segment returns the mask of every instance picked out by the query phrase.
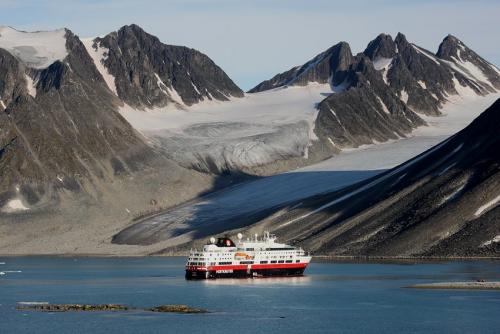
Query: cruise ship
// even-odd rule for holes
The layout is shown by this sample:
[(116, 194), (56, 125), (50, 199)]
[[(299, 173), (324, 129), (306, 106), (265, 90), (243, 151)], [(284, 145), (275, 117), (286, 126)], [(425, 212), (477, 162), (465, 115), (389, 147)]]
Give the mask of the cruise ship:
[(301, 276), (312, 258), (303, 249), (276, 242), (275, 236), (265, 232), (261, 239), (257, 234), (252, 238), (243, 239), (242, 233), (237, 234), (238, 239), (236, 243), (228, 237), (210, 238), (210, 242), (203, 246), (202, 250), (191, 250), (185, 267), (187, 279), (204, 279), (228, 277), (256, 277), (279, 276)]

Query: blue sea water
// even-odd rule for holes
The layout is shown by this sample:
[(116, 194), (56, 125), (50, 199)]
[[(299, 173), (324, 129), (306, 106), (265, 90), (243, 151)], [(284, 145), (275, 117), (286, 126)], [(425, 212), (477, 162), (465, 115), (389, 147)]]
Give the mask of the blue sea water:
[[(500, 328), (500, 291), (424, 290), (404, 288), (412, 284), (443, 281), (458, 281), (478, 279), (500, 280), (500, 263), (488, 261), (427, 263), (312, 263), (306, 271), (306, 276), (291, 278), (226, 279), (204, 281), (185, 281), (183, 272), (184, 258), (76, 258), (14, 257), (0, 259), (0, 271), (7, 272), (0, 276), (0, 333), (263, 333), (498, 333)], [(140, 311), (122, 312), (81, 312), (51, 313), (16, 310), (16, 303), (32, 301), (58, 303), (121, 303), (137, 307), (150, 307), (162, 304), (183, 304), (209, 309), (210, 314), (163, 314)]]

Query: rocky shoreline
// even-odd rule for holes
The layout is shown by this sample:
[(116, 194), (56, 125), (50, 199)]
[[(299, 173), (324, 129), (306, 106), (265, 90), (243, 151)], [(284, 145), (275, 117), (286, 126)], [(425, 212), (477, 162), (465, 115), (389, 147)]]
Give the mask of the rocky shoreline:
[(437, 283), (419, 284), (411, 285), (406, 288), (423, 289), (463, 289), (486, 290), (500, 290), (500, 281), (496, 282), (487, 282), (480, 280), (481, 281), (463, 282), (443, 282)]

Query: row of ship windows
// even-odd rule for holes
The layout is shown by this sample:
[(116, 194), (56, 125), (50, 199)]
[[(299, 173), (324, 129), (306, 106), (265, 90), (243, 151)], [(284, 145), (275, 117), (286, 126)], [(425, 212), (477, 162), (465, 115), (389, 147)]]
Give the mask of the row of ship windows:
[[(289, 250), (295, 250), (295, 248), (285, 247), (283, 248), (268, 248), (260, 249), (258, 250), (272, 251)], [(237, 248), (238, 251), (253, 251), (256, 249), (254, 248)]]
[[(298, 251), (293, 248), (267, 248), (263, 249), (257, 249), (260, 251), (276, 251), (291, 250), (288, 252), (285, 253), (287, 254), (302, 254), (303, 252)], [(222, 253), (222, 255), (231, 255), (234, 253), (230, 252), (218, 251), (215, 250), (212, 252), (217, 253)], [(253, 248), (239, 248), (236, 250), (241, 251), (255, 251), (255, 249)], [(194, 257), (201, 257), (204, 255), (201, 253), (195, 253), (191, 254)], [(212, 256), (211, 252), (208, 256)], [(268, 254), (270, 253), (265, 253)]]
[[(291, 260), (273, 260), (269, 261), (260, 261), (260, 264), (265, 264), (272, 263), (270, 264), (277, 263), (293, 263), (293, 261)], [(188, 262), (188, 265), (206, 265), (206, 263), (204, 262)], [(217, 264), (220, 265), (231, 265), (234, 263), (232, 262), (218, 262)], [(254, 261), (240, 261), (239, 264), (254, 264)], [(217, 262), (211, 262), (210, 265), (216, 265), (216, 263)], [(299, 259), (294, 262), (299, 263), (300, 261)]]
[[(270, 263), (292, 263), (293, 261), (291, 260), (271, 260)], [(260, 261), (260, 264), (265, 264), (269, 263), (269, 261)], [(294, 262), (298, 263), (301, 261), (299, 260), (297, 260)]]
[[(278, 258), (283, 259), (287, 257), (288, 256), (268, 256), (271, 258), (276, 258), (276, 259)], [(203, 260), (203, 258), (199, 257), (201, 258), (190, 258), (187, 260), (194, 261)], [(220, 260), (230, 260), (233, 258), (231, 257), (226, 257), (224, 258), (220, 258)], [(292, 254), (291, 256), (290, 254), (289, 258), (293, 258)]]

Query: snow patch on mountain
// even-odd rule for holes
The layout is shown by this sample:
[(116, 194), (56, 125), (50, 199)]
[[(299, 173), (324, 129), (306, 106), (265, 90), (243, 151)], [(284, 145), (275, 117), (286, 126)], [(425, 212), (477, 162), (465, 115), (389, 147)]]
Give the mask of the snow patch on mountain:
[(3, 207), (1, 211), (8, 213), (12, 213), (16, 212), (29, 210), (29, 208), (25, 206), (21, 200), (17, 198), (16, 198), (9, 200)]
[(483, 248), (485, 246), (491, 245), (493, 243), (500, 243), (500, 235), (495, 236), (493, 239), (487, 241), (482, 244)]
[(401, 102), (402, 101), (406, 104), (408, 102), (408, 98), (409, 98), (408, 94), (405, 90), (401, 90), (400, 95)]
[[(471, 87), (467, 86), (463, 86), (456, 78), (457, 77), (453, 77), (453, 79), (454, 87), (460, 97), (468, 99), (473, 99), (477, 97), (476, 93)], [(447, 99), (450, 100), (450, 98)]]
[(438, 65), (440, 65), (440, 63), (434, 55), (424, 50), (413, 44), (412, 43), (413, 48), (419, 53), (425, 56), (431, 60)]
[(481, 81), (485, 83), (489, 83), (490, 81), (489, 80), (483, 72), (482, 70), (472, 63), (467, 61), (463, 61), (455, 60), (469, 73), (469, 77), (472, 76), (472, 78)]
[(90, 38), (81, 40), (85, 47), (88, 53), (93, 60), (96, 67), (105, 81), (109, 89), (116, 95), (118, 96), (115, 81), (115, 77), (105, 68), (104, 63), (107, 57), (108, 49), (96, 44), (94, 49), (94, 39)]
[(477, 218), (477, 216), (481, 216), (484, 213), (497, 206), (500, 201), (500, 195), (499, 195), (495, 197), (495, 198), (488, 202), (478, 208), (474, 214)]
[(373, 65), (376, 70), (378, 70), (387, 69), (391, 63), (393, 59), (394, 58), (389, 58), (379, 57), (373, 61)]
[(0, 47), (6, 50), (19, 59), (29, 67), (40, 69), (47, 67), (56, 61), (64, 59), (67, 55), (65, 34), (66, 34), (65, 28), (52, 31), (45, 31), (29, 32), (19, 31), (10, 27), (4, 26), (0, 26)]
[(390, 114), (390, 113), (386, 105), (382, 100), (381, 98), (377, 96), (377, 98), (379, 102), (382, 106), (383, 110), (386, 114)]
[(500, 98), (500, 93), (490, 94), (484, 97), (476, 95), (473, 90), (468, 87), (463, 87), (455, 78), (455, 88), (460, 94), (447, 97), (447, 101), (441, 109), (442, 117), (435, 117), (424, 115), (418, 115), (425, 120), (428, 126), (419, 127), (412, 132), (412, 136), (420, 137), (421, 136), (434, 136), (432, 137), (447, 136), (456, 133), (461, 130), (466, 126), (483, 111), (493, 103), (496, 99)]
[(162, 80), (158, 74), (154, 73), (155, 76), (157, 80), (157, 85), (158, 87), (164, 94), (168, 96), (180, 107), (184, 105), (184, 103), (181, 97), (175, 89), (175, 88), (167, 86)]
[(27, 75), (25, 75), (25, 78), (27, 82), (27, 87), (29, 95), (33, 96), (31, 97), (36, 97), (37, 92), (36, 88), (36, 84), (35, 83), (31, 77)]
[[(467, 185), (465, 182), (464, 184), (455, 189), (449, 194), (443, 198), (439, 204), (439, 206), (440, 206), (454, 199), (459, 195), (460, 195), (462, 191), (465, 187)], [(440, 174), (440, 175), (444, 173), (446, 171), (442, 171)]]

